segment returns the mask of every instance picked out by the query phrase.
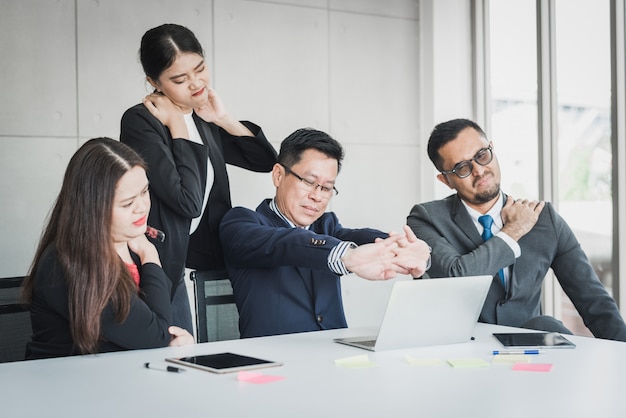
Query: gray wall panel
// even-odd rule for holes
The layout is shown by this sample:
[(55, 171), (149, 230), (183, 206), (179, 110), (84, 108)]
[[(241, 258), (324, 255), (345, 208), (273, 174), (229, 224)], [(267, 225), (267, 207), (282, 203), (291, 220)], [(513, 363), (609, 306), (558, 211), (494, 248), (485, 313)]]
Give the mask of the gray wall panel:
[(66, 166), (77, 147), (76, 138), (5, 137), (1, 139), (4, 148), (12, 151), (0, 153), (0, 189), (2, 203), (0, 207), (0, 276), (4, 277), (25, 275), (29, 268), (36, 245), (44, 226), (44, 222), (60, 189)]
[(120, 118), (126, 109), (140, 102), (152, 89), (146, 81), (139, 59), (140, 37), (149, 29), (165, 23), (178, 23), (189, 27), (196, 35), (202, 44), (207, 56), (211, 57), (212, 37), (212, 2), (203, 0), (185, 1), (185, 7), (180, 7), (181, 2), (176, 0), (136, 0), (132, 1), (78, 1), (78, 56), (79, 134), (84, 137), (108, 136), (119, 139)]
[(341, 173), (339, 175), (336, 186), (340, 192), (332, 201), (332, 208), (338, 215), (344, 226), (349, 227), (369, 226), (386, 231), (400, 232), (412, 207), (416, 202), (417, 184), (415, 180), (419, 171), (414, 157), (419, 153), (418, 147), (413, 145), (359, 144), (346, 144), (346, 155)]
[[(231, 113), (240, 119), (250, 120), (262, 126), (266, 135), (278, 150), (280, 142), (290, 133), (300, 127), (313, 127), (327, 131), (329, 125), (328, 24), (328, 12), (319, 9), (259, 2), (215, 0), (215, 15), (228, 17), (216, 20), (215, 33), (215, 60), (214, 87)], [(255, 208), (262, 199), (274, 195), (270, 176), (229, 167), (233, 204)]]
[(47, 1), (43, 0), (3, 0), (0, 6), (0, 87), (0, 135), (15, 136), (76, 136), (76, 86), (74, 1), (70, 0)]
[(418, 19), (419, 15), (419, 0), (398, 0), (392, 1), (370, 0), (329, 0), (329, 6), (331, 10), (338, 10), (383, 16), (394, 17), (405, 19)]
[(350, 14), (342, 12), (331, 12), (331, 98), (332, 113), (331, 128), (338, 138), (347, 143), (392, 144), (414, 144), (418, 135), (419, 75), (418, 25), (416, 21)]
[(271, 141), (277, 144), (297, 127), (312, 126), (324, 130), (328, 130), (329, 106), (328, 87), (329, 83), (328, 64), (328, 14), (326, 10), (281, 5), (259, 2), (216, 0), (216, 14), (227, 17), (216, 21), (215, 75), (215, 86), (232, 113), (239, 117), (262, 122), (265, 131)]
[[(258, 122), (276, 147), (294, 129), (309, 126), (327, 131), (345, 145), (347, 155), (337, 185), (341, 192), (330, 204), (345, 225), (399, 230), (420, 193), (416, 180), (419, 156), (423, 154), (417, 133), (419, 126), (419, 2), (411, 0), (378, 1), (330, 0), (131, 0), (127, 1), (99, 0), (5, 0), (0, 3), (0, 95), (0, 142), (4, 148), (0, 160), (0, 276), (25, 275), (47, 214), (59, 190), (66, 164), (76, 148), (91, 136), (119, 137), (119, 120), (123, 112), (149, 93), (137, 55), (141, 36), (147, 29), (166, 22), (182, 23), (194, 31), (204, 47), (214, 86), (233, 116)], [(388, 284), (370, 283), (348, 277), (343, 280), (349, 318), (370, 324), (379, 313), (372, 305), (383, 307)], [(270, 176), (229, 167), (234, 204), (255, 208), (262, 198), (274, 195)]]

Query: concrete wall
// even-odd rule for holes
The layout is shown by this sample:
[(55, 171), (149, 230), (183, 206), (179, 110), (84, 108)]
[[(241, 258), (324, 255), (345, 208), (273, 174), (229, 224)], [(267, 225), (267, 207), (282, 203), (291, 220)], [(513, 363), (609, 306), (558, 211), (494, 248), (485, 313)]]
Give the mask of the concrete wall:
[[(336, 187), (341, 191), (330, 205), (347, 227), (371, 226), (385, 230), (400, 230), (413, 203), (434, 197), (434, 175), (425, 153), (425, 142), (433, 124), (448, 116), (471, 116), (471, 67), (469, 63), (469, 0), (418, 1), (414, 0), (295, 0), (264, 1), (224, 0), (1, 0), (0, 9), (0, 277), (25, 275), (47, 214), (59, 190), (64, 170), (72, 154), (85, 140), (97, 136), (119, 137), (119, 121), (122, 113), (149, 92), (138, 59), (139, 41), (146, 29), (168, 22), (183, 24), (195, 32), (204, 47), (214, 87), (234, 117), (258, 122), (275, 147), (293, 130), (307, 126), (327, 131), (346, 146), (346, 159)], [(379, 316), (385, 300), (384, 287), (352, 277), (345, 277), (346, 308), (364, 307), (364, 312), (352, 315), (354, 322), (367, 322)], [(262, 198), (274, 195), (269, 176), (230, 168), (233, 203), (254, 208)], [(365, 308), (361, 300), (377, 299), (377, 308)]]

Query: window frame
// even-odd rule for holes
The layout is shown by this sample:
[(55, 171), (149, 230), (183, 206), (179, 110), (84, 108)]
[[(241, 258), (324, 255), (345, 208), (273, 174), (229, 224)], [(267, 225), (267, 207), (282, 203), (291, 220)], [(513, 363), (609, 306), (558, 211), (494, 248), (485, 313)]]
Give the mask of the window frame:
[[(626, 218), (619, 216), (626, 212), (626, 116), (626, 47), (625, 42), (626, 0), (610, 0), (611, 74), (611, 125), (613, 236), (612, 251), (613, 295), (623, 315), (626, 311), (626, 260), (626, 246)], [(556, 161), (556, 148), (558, 144), (558, 107), (556, 89), (556, 67), (555, 0), (536, 0), (537, 26), (538, 129), (539, 199), (558, 202), (558, 165)], [(471, 0), (472, 38), (473, 101), (475, 119), (484, 129), (487, 135), (491, 135), (491, 120), (489, 56), (490, 47), (489, 42), (489, 0)], [(561, 292), (553, 274), (549, 273), (544, 284), (543, 295), (543, 312), (560, 318)]]

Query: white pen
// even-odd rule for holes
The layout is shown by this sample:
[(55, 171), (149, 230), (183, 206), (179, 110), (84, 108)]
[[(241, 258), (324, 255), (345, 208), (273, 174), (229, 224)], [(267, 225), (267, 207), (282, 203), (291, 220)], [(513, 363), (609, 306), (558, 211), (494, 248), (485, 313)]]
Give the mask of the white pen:
[(164, 371), (177, 373), (181, 372), (185, 372), (187, 370), (178, 367), (172, 366), (167, 365), (167, 366), (156, 364), (152, 364), (148, 362), (147, 362), (145, 363), (144, 364), (145, 368)]

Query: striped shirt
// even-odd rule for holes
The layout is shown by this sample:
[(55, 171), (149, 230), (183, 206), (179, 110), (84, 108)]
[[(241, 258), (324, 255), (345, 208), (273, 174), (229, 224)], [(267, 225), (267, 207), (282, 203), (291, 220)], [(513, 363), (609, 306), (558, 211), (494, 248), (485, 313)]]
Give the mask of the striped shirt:
[[(342, 258), (347, 250), (351, 248), (356, 248), (357, 246), (354, 242), (348, 241), (342, 241), (331, 249), (330, 254), (329, 252), (327, 263), (330, 270), (334, 273), (340, 276), (351, 273), (345, 266), (342, 260)], [(296, 225), (281, 213), (276, 204), (275, 199), (272, 199), (269, 204), (270, 209), (288, 224), (291, 228), (296, 228)], [(303, 229), (309, 230), (310, 226), (302, 228)]]

